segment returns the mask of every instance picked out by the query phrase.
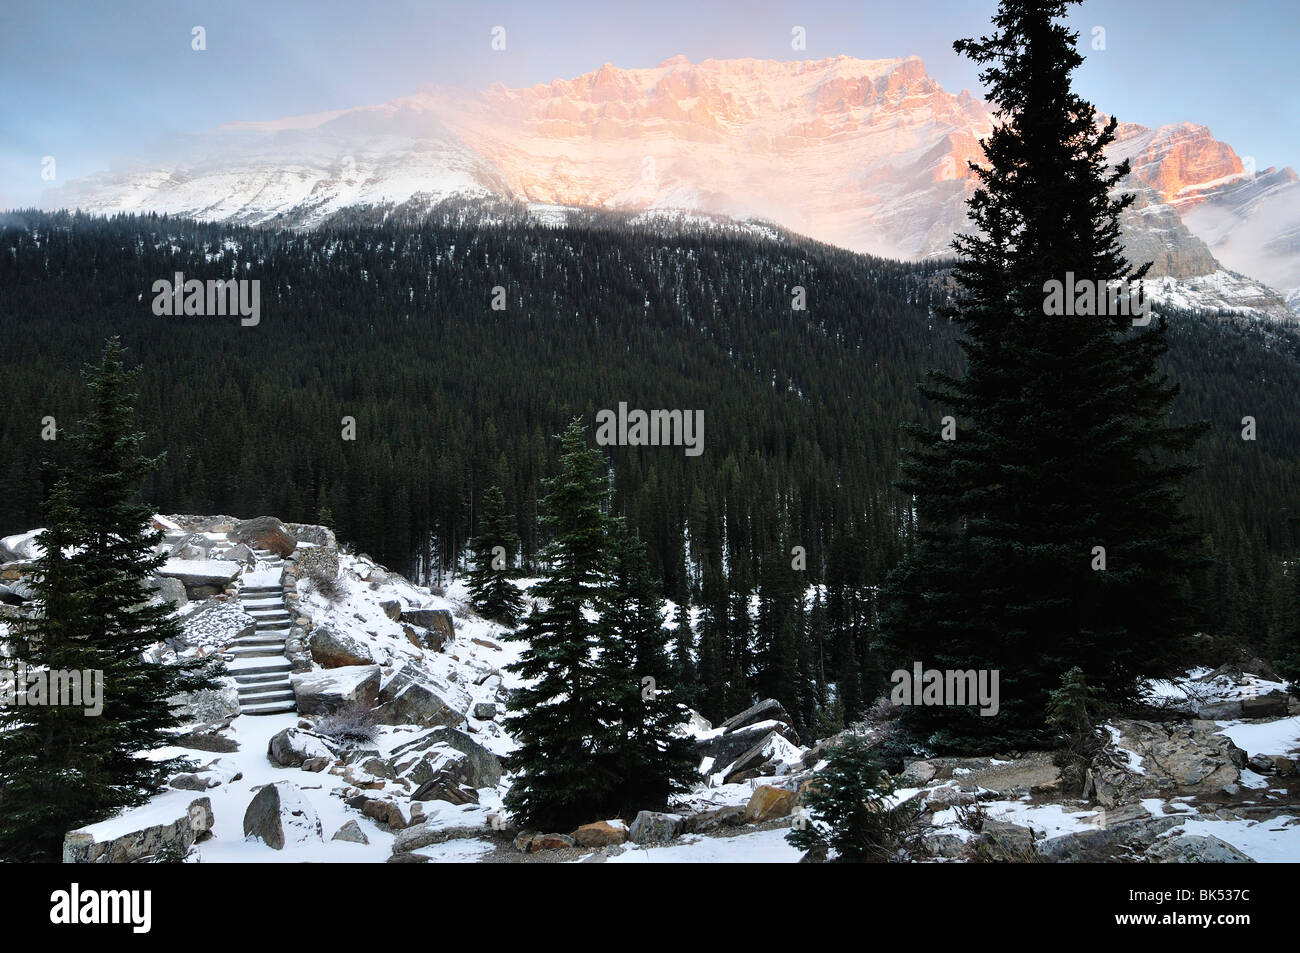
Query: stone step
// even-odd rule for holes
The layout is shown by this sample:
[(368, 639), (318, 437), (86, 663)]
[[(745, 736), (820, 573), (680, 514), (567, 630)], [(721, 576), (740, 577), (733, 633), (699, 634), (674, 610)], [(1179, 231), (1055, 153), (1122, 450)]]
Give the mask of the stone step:
[(239, 638), (232, 643), (232, 647), (274, 646), (283, 647), (287, 641), (285, 637), (272, 631), (261, 634), (256, 634)]
[(277, 621), (257, 625), (257, 632), (269, 635), (280, 635), (282, 642), (292, 628), (292, 624), (288, 619), (281, 621)]
[(295, 697), (291, 688), (283, 688), (246, 693), (240, 691), (239, 696), (241, 708), (247, 705), (259, 705), (269, 703), (287, 701), (293, 701)]
[(256, 596), (269, 598), (270, 596), (283, 593), (283, 586), (278, 585), (272, 586), (245, 586), (240, 588), (241, 596)]
[(280, 684), (289, 685), (288, 669), (264, 673), (249, 675), (235, 674), (236, 687), (240, 689), (249, 686), (276, 685)]
[(245, 647), (237, 646), (227, 650), (225, 654), (235, 659), (283, 657), (284, 651), (283, 643), (269, 646), (253, 646)]
[(252, 715), (267, 715), (294, 712), (296, 708), (295, 702), (290, 698), (289, 700), (251, 706), (241, 706), (241, 714)]
[(291, 663), (286, 659), (282, 658), (276, 661), (266, 662), (255, 662), (245, 665), (235, 665), (226, 670), (238, 680), (246, 677), (276, 674), (281, 674), (287, 678), (292, 672)]
[(245, 603), (243, 607), (246, 613), (256, 616), (275, 614), (287, 614), (287, 610), (283, 602), (278, 602), (269, 604), (251, 604)]

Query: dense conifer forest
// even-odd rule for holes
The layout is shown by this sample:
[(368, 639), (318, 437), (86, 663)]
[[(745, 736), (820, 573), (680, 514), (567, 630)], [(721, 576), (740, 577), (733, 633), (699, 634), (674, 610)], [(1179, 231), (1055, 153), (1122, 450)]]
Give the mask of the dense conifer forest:
[[(546, 540), (538, 518), (543, 480), (558, 472), (559, 434), (575, 415), (594, 425), (597, 410), (617, 408), (704, 410), (704, 454), (691, 458), (679, 447), (609, 447), (612, 509), (642, 541), (662, 595), (700, 610), (694, 632), (678, 629), (674, 655), (691, 697), (709, 718), (745, 707), (755, 692), (780, 697), (800, 724), (816, 733), (861, 713), (881, 683), (868, 648), (876, 628), (876, 587), (910, 547), (914, 529), (911, 502), (896, 486), (906, 423), (938, 428), (940, 415), (917, 391), (928, 369), (959, 370), (955, 329), (936, 312), (948, 299), (950, 263), (908, 264), (878, 260), (782, 235), (712, 227), (635, 227), (611, 215), (554, 228), (462, 204), (416, 219), (340, 220), (311, 232), (238, 227), (159, 218), (11, 214), (0, 229), (0, 312), (5, 413), (0, 416), (0, 531), (11, 534), (41, 525), (40, 500), (66, 451), (61, 440), (42, 440), (43, 420), (70, 421), (86, 410), (77, 372), (119, 334), (129, 363), (142, 365), (139, 408), (150, 452), (167, 452), (145, 495), (163, 511), (329, 521), (349, 544), (421, 581), (438, 584), (466, 570), (488, 487), (498, 486), (517, 525), (520, 572), (532, 571)], [(1300, 508), (1300, 421), (1288, 411), (1300, 383), (1296, 333), (1239, 318), (1169, 312), (1171, 349), (1164, 361), (1178, 385), (1175, 421), (1206, 420), (1210, 431), (1196, 446), (1184, 504), (1211, 560), (1198, 583), (1206, 654), (1244, 645), (1276, 659), (1285, 654), (1298, 629), (1294, 557)], [(243, 328), (238, 317), (164, 317), (152, 313), (153, 283), (178, 272), (189, 278), (252, 278), (261, 281), (260, 323)], [(1242, 440), (1244, 416), (1256, 418), (1259, 439)], [(497, 288), (504, 289), (505, 310), (492, 308)], [(355, 439), (344, 439), (347, 417), (355, 418)], [(796, 595), (820, 583), (815, 600)]]

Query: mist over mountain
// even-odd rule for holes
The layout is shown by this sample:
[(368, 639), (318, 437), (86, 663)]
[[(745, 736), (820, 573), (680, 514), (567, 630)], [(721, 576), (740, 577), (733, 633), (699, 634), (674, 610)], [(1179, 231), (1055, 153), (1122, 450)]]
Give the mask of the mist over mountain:
[[(964, 206), (975, 188), (968, 162), (983, 159), (979, 141), (994, 128), (990, 106), (969, 92), (951, 93), (928, 75), (919, 57), (867, 60), (844, 56), (815, 61), (711, 60), (693, 64), (680, 55), (651, 69), (621, 69), (609, 63), (586, 75), (514, 90), (499, 84), (477, 92), (436, 86), (385, 104), (264, 122), (228, 124), (155, 158), (49, 192), (45, 205), (103, 213), (152, 211), (231, 223), (313, 226), (348, 208), (410, 204), (426, 208), (449, 196), (505, 198), (531, 204), (541, 214), (556, 214), (549, 207), (684, 211), (763, 221), (854, 251), (909, 260), (946, 255), (953, 235), (970, 227)], [(1185, 122), (1153, 129), (1124, 122), (1110, 156), (1133, 165), (1125, 186), (1140, 198), (1124, 222), (1131, 257), (1155, 263), (1151, 275), (1187, 279), (1233, 270), (1294, 296), (1300, 286), (1300, 180), (1292, 169), (1257, 169), (1203, 126)], [(1252, 289), (1274, 313), (1285, 313), (1278, 296)]]

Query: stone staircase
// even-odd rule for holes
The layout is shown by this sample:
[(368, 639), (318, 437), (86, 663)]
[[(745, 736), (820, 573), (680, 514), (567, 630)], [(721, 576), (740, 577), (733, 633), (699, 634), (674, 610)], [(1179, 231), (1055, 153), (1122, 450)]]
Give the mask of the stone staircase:
[[(229, 670), (235, 679), (242, 713), (250, 715), (266, 715), (295, 711), (295, 699), (290, 680), (291, 665), (285, 654), (285, 647), (292, 621), (285, 606), (283, 588), (279, 583), (272, 585), (250, 585), (242, 587), (239, 594), (241, 608), (256, 620), (256, 627), (252, 634), (236, 640), (226, 652)], [(265, 569), (277, 569), (283, 565), (283, 559), (266, 551), (258, 550), (259, 572)]]

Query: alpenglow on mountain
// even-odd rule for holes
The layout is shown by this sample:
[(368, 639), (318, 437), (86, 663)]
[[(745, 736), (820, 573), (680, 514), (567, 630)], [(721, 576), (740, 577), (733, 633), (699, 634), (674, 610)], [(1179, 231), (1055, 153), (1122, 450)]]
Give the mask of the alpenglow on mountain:
[[(434, 86), (390, 103), (266, 122), (228, 124), (193, 139), (184, 150), (52, 190), (43, 204), (102, 213), (149, 211), (237, 223), (312, 226), (347, 208), (431, 204), (450, 196), (502, 197), (538, 206), (589, 207), (631, 211), (669, 209), (772, 222), (799, 234), (857, 251), (909, 260), (945, 254), (954, 233), (968, 227), (964, 204), (975, 186), (967, 162), (982, 159), (979, 142), (993, 127), (989, 105), (967, 91), (951, 94), (929, 77), (919, 57), (864, 61), (846, 56), (814, 61), (708, 60), (694, 65), (680, 55), (650, 69), (620, 69), (609, 64), (579, 77), (515, 90), (499, 84), (477, 92)], [(1291, 168), (1258, 170), (1204, 127), (1185, 122), (1153, 129), (1124, 122), (1111, 156), (1133, 163), (1127, 187), (1140, 197), (1125, 226), (1132, 257), (1156, 262), (1152, 275), (1223, 280), (1221, 266), (1257, 279), (1300, 301), (1300, 179)]]

